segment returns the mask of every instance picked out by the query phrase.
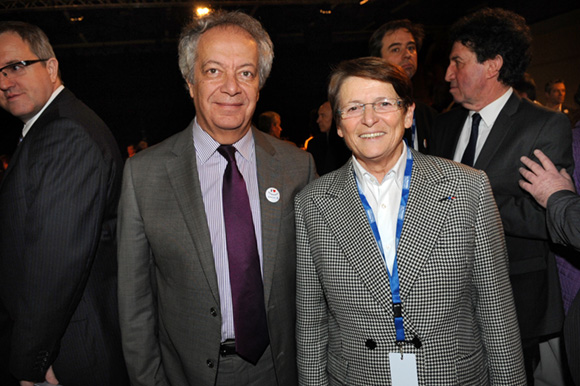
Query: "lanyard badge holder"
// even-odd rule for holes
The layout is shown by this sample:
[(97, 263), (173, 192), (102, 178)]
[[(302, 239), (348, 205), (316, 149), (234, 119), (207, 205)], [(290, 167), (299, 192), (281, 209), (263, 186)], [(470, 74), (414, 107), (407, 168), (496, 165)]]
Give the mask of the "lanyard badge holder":
[[(396, 342), (399, 349), (399, 353), (389, 353), (389, 362), (391, 370), (391, 378), (393, 386), (409, 386), (418, 385), (418, 379), (416, 362), (416, 358), (414, 354), (403, 354), (403, 345), (405, 342), (405, 335), (402, 311), (402, 304), (400, 296), (400, 287), (397, 262), (397, 251), (401, 235), (409, 194), (409, 190), (412, 171), (413, 159), (410, 149), (407, 146), (407, 157), (400, 206), (397, 218), (396, 237), (395, 256), (392, 273), (387, 269), (392, 296), (392, 306), (396, 336)], [(366, 198), (357, 183), (358, 192), (377, 243), (386, 266), (386, 260), (379, 231), (376, 222), (374, 214)], [(416, 338), (412, 341), (416, 346), (420, 347), (420, 341)]]

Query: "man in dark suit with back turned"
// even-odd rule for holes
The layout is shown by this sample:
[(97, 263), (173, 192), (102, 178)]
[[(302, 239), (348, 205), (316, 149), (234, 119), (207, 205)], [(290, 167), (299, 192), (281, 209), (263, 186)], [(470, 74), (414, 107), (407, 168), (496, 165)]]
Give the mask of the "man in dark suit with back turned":
[(455, 160), (485, 171), (489, 177), (503, 223), (510, 264), (510, 275), (522, 338), (528, 383), (533, 386), (533, 374), (540, 357), (539, 344), (557, 336), (562, 331), (563, 309), (554, 255), (550, 250), (545, 222), (545, 212), (530, 195), (518, 186), (520, 158), (523, 154), (533, 158), (533, 149), (540, 149), (551, 158), (559, 168), (567, 168), (570, 173), (573, 166), (570, 125), (566, 117), (518, 97), (511, 86), (522, 78), (531, 58), (530, 54), (531, 34), (523, 18), (515, 13), (499, 9), (483, 9), (458, 21), (451, 30), (452, 48), (446, 78), (455, 101), (463, 106), (440, 116), (435, 121), (431, 154)]
[[(371, 37), (369, 43), (370, 56), (380, 57), (390, 63), (401, 66), (405, 71), (410, 79), (414, 76), (418, 67), (418, 53), (421, 48), (425, 34), (422, 26), (414, 23), (407, 19), (401, 20), (394, 20), (384, 24), (375, 31)], [(412, 148), (423, 153), (428, 153), (430, 144), (431, 128), (434, 120), (437, 114), (436, 110), (422, 102), (415, 100), (415, 109), (412, 126), (405, 130), (405, 137)]]
[(127, 385), (127, 377), (121, 349), (116, 296), (116, 210), (121, 186), (122, 160), (114, 137), (101, 119), (61, 84), (58, 62), (46, 35), (37, 27), (22, 22), (1, 22), (0, 30), (0, 106), (24, 122), (23, 137), (11, 161), (0, 186), (0, 384), (5, 385), (28, 385), (46, 380), (52, 384), (75, 385)]
[(309, 154), (252, 127), (251, 122), (260, 90), (269, 75), (273, 57), (273, 43), (258, 21), (241, 12), (215, 13), (184, 27), (179, 44), (179, 65), (195, 106), (196, 117), (186, 129), (156, 146), (149, 148), (129, 159), (125, 167), (119, 213), (119, 297), (123, 348), (133, 386), (156, 385), (204, 386), (215, 385), (296, 386), (295, 329), (295, 240), (293, 200), (295, 194), (316, 177), (313, 159)]

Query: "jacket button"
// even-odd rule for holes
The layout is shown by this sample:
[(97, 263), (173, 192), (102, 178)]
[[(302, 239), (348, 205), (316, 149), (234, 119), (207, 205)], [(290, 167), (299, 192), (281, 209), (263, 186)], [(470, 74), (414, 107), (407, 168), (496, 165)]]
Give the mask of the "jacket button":
[(374, 350), (377, 346), (376, 342), (375, 341), (371, 339), (367, 339), (365, 343), (365, 346), (370, 350)]
[(212, 307), (210, 310), (210, 312), (211, 316), (216, 317), (218, 314), (217, 310), (215, 309), (217, 308)]
[(209, 368), (213, 368), (214, 366), (214, 362), (210, 359), (209, 358), (206, 362), (206, 363)]

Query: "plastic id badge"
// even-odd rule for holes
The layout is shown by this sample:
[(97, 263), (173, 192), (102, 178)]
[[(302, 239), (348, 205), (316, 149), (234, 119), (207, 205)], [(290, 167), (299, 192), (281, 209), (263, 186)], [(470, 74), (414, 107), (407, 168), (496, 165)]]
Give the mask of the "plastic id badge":
[(389, 355), (389, 363), (391, 374), (391, 380), (392, 386), (418, 386), (418, 380), (416, 358), (415, 354), (402, 354), (399, 352), (391, 352)]

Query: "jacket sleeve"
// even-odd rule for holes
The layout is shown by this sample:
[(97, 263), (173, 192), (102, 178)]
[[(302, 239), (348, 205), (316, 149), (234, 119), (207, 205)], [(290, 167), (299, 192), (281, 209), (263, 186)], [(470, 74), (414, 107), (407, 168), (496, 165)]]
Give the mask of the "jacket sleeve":
[(44, 380), (46, 371), (59, 354), (61, 340), (80, 302), (88, 280), (101, 235), (101, 226), (107, 203), (107, 190), (110, 171), (110, 160), (106, 160), (93, 141), (77, 123), (69, 119), (58, 119), (43, 127), (41, 133), (27, 139), (28, 153), (35, 155), (30, 159), (22, 160), (26, 175), (24, 198), (27, 210), (24, 221), (24, 251), (13, 274), (20, 279), (13, 295), (19, 297), (19, 307), (12, 312), (14, 323), (12, 336), (10, 365), (11, 371), (19, 380)]
[(296, 328), (297, 350), (297, 361), (299, 382), (299, 386), (323, 386), (328, 385), (327, 372), (326, 373), (327, 361), (328, 323), (327, 307), (322, 287), (317, 274), (310, 247), (307, 227), (299, 194), (295, 201), (297, 256), (297, 324)]
[(475, 228), (475, 247), (474, 280), (477, 293), (476, 316), (482, 332), (482, 336), (486, 351), (491, 385), (526, 385), (520, 337), (515, 308), (508, 272), (508, 260), (500, 217), (492, 194), (488, 179), (484, 173), (480, 172), (480, 191)]
[(574, 248), (580, 252), (580, 196), (570, 191), (560, 191), (551, 195), (548, 200), (547, 209), (547, 225), (550, 236), (553, 242)]
[(571, 145), (572, 141), (570, 124), (564, 114), (550, 114), (550, 117), (543, 122), (542, 127), (538, 130), (533, 144), (528, 150), (529, 154), (513, 154), (514, 159), (513, 174), (507, 174), (511, 181), (503, 181), (502, 185), (514, 187), (511, 192), (494, 191), (497, 204), (500, 210), (505, 232), (507, 236), (544, 240), (549, 239), (545, 225), (545, 211), (533, 198), (530, 194), (520, 189), (518, 183), (520, 176), (517, 170), (521, 164), (518, 159), (524, 155), (534, 159), (533, 151), (540, 148), (554, 163), (558, 169), (565, 168), (571, 176), (574, 166)]
[(161, 357), (158, 336), (155, 278), (153, 274), (151, 249), (145, 233), (143, 220), (140, 213), (133, 177), (132, 163), (129, 159), (125, 166), (122, 189), (118, 212), (118, 276), (119, 284), (118, 288), (119, 312), (123, 350), (132, 386), (163, 386), (168, 385)]

